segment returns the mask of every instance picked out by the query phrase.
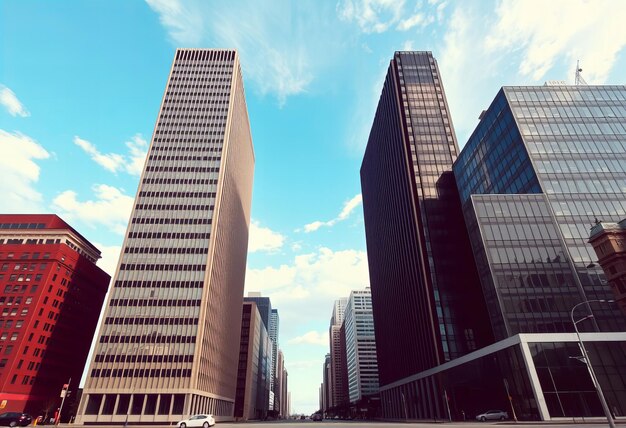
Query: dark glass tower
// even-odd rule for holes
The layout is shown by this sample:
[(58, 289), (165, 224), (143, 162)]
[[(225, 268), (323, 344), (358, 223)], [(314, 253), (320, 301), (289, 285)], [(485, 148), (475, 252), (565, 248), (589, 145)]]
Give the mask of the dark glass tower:
[[(396, 52), (390, 64), (370, 134), (361, 169), (361, 180), (369, 267), (383, 412), (395, 393), (393, 383), (463, 355), (488, 343), (492, 338), (464, 223), (452, 167), (459, 151), (437, 64), (430, 52)], [(442, 405), (441, 396), (435, 385), (426, 385), (422, 393), (434, 406), (424, 414), (436, 414)]]

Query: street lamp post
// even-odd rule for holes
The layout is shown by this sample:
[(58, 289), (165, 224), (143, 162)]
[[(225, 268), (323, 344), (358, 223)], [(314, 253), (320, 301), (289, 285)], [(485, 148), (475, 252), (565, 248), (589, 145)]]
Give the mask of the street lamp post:
[(578, 306), (595, 302), (606, 303), (610, 303), (614, 302), (613, 300), (595, 299), (593, 300), (589, 300), (576, 304), (571, 310), (570, 317), (575, 329), (582, 354), (582, 358), (581, 359), (586, 365), (602, 406), (604, 412), (609, 424), (610, 428), (616, 428), (614, 421), (597, 378), (594, 371), (579, 331), (577, 327), (577, 324), (589, 318), (593, 318), (593, 313), (576, 321), (574, 319), (574, 312)]

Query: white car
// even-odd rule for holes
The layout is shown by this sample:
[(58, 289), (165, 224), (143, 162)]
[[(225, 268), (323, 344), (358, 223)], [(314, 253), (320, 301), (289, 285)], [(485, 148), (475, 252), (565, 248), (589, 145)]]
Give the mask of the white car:
[(198, 415), (194, 415), (187, 419), (181, 421), (177, 423), (177, 427), (181, 428), (185, 428), (190, 427), (188, 428), (199, 427), (206, 428), (214, 426), (216, 422), (212, 415), (208, 414), (202, 414)]
[(476, 416), (476, 420), (478, 420), (483, 422), (489, 420), (504, 420), (508, 419), (508, 414), (506, 411), (496, 410), (490, 410), (488, 411), (483, 413)]

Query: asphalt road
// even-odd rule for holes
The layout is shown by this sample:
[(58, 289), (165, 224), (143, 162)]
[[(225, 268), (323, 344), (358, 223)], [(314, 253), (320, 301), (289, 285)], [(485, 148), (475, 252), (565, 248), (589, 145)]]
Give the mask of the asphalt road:
[(521, 423), (485, 423), (475, 422), (453, 423), (399, 423), (383, 422), (361, 421), (328, 421), (316, 422), (308, 420), (296, 421), (251, 422), (243, 423), (228, 423), (224, 422), (216, 424), (216, 428), (262, 428), (274, 426), (282, 428), (315, 427), (350, 428), (356, 428), (362, 426), (368, 428), (405, 427), (410, 426), (419, 428), (511, 428), (515, 426), (521, 428), (537, 428), (541, 427), (564, 428), (606, 428), (609, 424), (595, 423), (591, 424), (559, 422), (560, 423), (546, 423), (536, 422), (527, 424)]

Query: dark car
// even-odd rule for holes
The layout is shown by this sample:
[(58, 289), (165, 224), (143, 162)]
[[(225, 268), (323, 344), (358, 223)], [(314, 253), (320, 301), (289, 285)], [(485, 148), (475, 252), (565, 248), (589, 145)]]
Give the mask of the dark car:
[(12, 427), (19, 426), (25, 426), (29, 425), (32, 421), (32, 417), (28, 414), (15, 412), (7, 412), (0, 415), (0, 426), (8, 426)]

